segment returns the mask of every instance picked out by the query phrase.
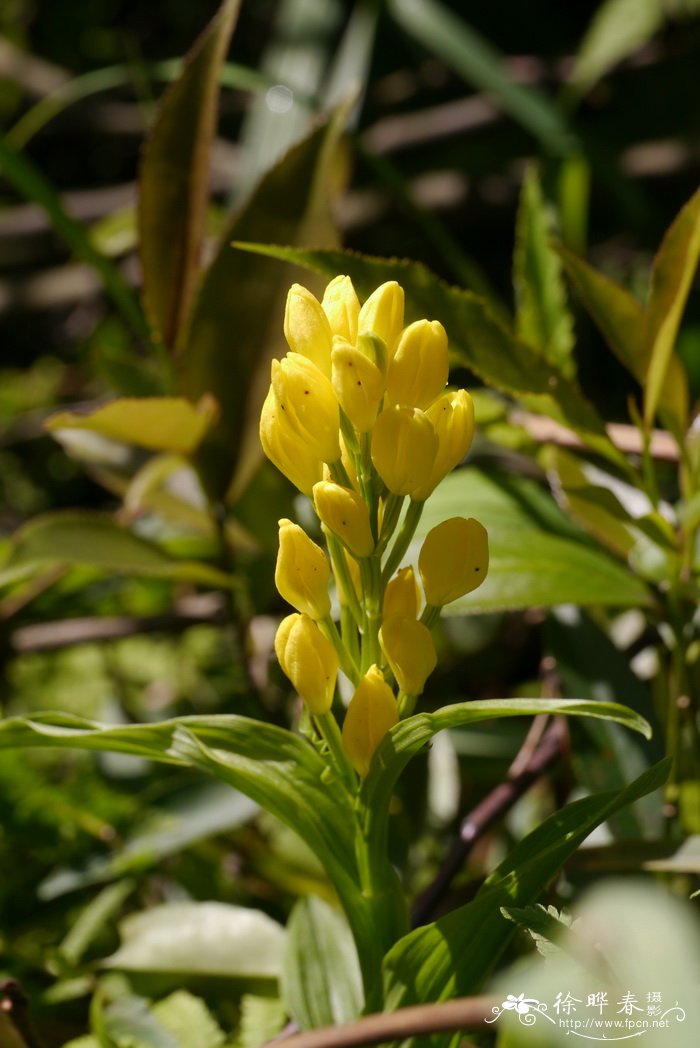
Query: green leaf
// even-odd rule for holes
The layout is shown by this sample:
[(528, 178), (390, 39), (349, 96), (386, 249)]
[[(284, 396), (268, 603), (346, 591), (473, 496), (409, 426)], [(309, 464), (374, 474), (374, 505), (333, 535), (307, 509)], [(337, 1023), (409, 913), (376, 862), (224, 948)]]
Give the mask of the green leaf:
[(186, 59), (182, 73), (165, 94), (143, 154), (139, 182), (139, 229), (144, 307), (157, 339), (172, 348), (189, 310), (199, 267), (209, 190), (210, 154), (216, 127), (220, 73), (240, 7), (240, 0), (224, 0), (217, 14), (203, 33)]
[(175, 1037), (179, 1048), (217, 1048), (224, 1043), (225, 1035), (206, 1006), (203, 1000), (184, 990), (178, 990), (152, 1006), (152, 1012), (158, 1022)]
[(427, 502), (417, 532), (417, 539), (423, 538), (432, 527), (450, 516), (473, 516), (485, 526), (489, 535), (490, 557), (488, 576), (478, 589), (446, 607), (446, 614), (478, 613), (536, 606), (550, 607), (562, 603), (611, 606), (648, 606), (652, 597), (643, 582), (603, 552), (590, 547), (581, 531), (576, 531), (570, 521), (562, 525), (563, 514), (545, 497), (544, 502), (549, 504), (548, 515), (543, 515), (541, 490), (531, 481), (484, 473), (472, 467), (456, 471), (446, 478)]
[(0, 585), (31, 575), (50, 564), (88, 567), (103, 571), (186, 580), (219, 587), (232, 587), (233, 578), (203, 563), (175, 559), (157, 546), (135, 535), (118, 524), (110, 516), (84, 511), (63, 511), (35, 517), (13, 535), (10, 555), (0, 569)]
[(150, 450), (170, 452), (186, 456), (193, 453), (215, 420), (218, 412), (215, 400), (205, 396), (196, 405), (183, 398), (153, 397), (149, 398), (124, 398), (113, 401), (86, 414), (64, 411), (50, 417), (45, 424), (50, 432), (71, 429), (89, 430), (111, 439), (133, 444)]
[(93, 269), (101, 281), (108, 295), (127, 323), (131, 331), (140, 339), (148, 337), (147, 325), (132, 291), (122, 276), (118, 267), (94, 247), (86, 229), (68, 213), (54, 188), (28, 158), (10, 148), (4, 138), (0, 135), (0, 169), (5, 177), (23, 197), (38, 204), (46, 214), (55, 231), (75, 254)]
[[(508, 856), (486, 880), (473, 901), (428, 926), (415, 930), (398, 942), (385, 959), (386, 1008), (391, 1010), (415, 1003), (439, 1001), (477, 992), (512, 936), (513, 925), (501, 916), (501, 907), (524, 907), (534, 902), (546, 884), (592, 830), (619, 809), (661, 786), (667, 778), (670, 761), (663, 760), (623, 790), (586, 797), (553, 814), (514, 847)], [(439, 1036), (420, 1043), (433, 1046), (449, 1043), (449, 1038)]]
[(540, 351), (544, 357), (570, 379), (575, 371), (575, 363), (572, 353), (574, 343), (573, 320), (568, 308), (560, 258), (549, 243), (554, 226), (544, 199), (537, 171), (534, 167), (529, 167), (524, 178), (517, 218), (514, 264), (514, 281), (517, 305), (516, 324), (519, 337)]
[(502, 55), (452, 10), (435, 0), (390, 0), (389, 8), (396, 21), (425, 48), (431, 51), (477, 88), (496, 99), (501, 108), (533, 135), (552, 154), (563, 154), (571, 150), (576, 141), (562, 115), (543, 93), (533, 87), (515, 83), (504, 71)]
[(192, 401), (211, 393), (221, 406), (221, 415), (200, 449), (200, 468), (209, 486), (219, 497), (227, 491), (238, 463), (247, 473), (259, 460), (258, 419), (270, 360), (283, 341), (284, 301), (292, 278), (267, 260), (254, 261), (229, 246), (232, 239), (259, 240), (283, 239), (292, 244), (332, 245), (336, 240), (328, 203), (337, 180), (338, 143), (345, 112), (342, 108), (295, 147), (263, 178), (248, 202), (225, 231), (216, 257), (202, 279), (188, 324), (178, 343), (178, 389)]
[(135, 886), (132, 880), (124, 879), (106, 887), (89, 902), (71, 926), (59, 948), (61, 955), (70, 966), (75, 967), (101, 930), (119, 911), (122, 905)]
[(143, 912), (131, 914), (120, 923), (121, 945), (115, 953), (103, 960), (102, 966), (114, 969), (153, 973), (167, 972), (222, 977), (250, 981), (275, 980), (280, 976), (285, 933), (281, 925), (259, 910), (217, 902), (174, 902), (161, 904)]
[(282, 997), (289, 1014), (302, 1029), (312, 1029), (351, 1021), (361, 1013), (364, 1002), (361, 971), (359, 966), (355, 944), (346, 921), (342, 915), (318, 897), (310, 896), (297, 902), (289, 919), (283, 969)]
[(603, 421), (575, 383), (564, 376), (534, 349), (514, 336), (493, 317), (487, 302), (471, 292), (447, 285), (421, 264), (403, 260), (374, 258), (347, 251), (309, 251), (263, 244), (237, 243), (247, 250), (288, 261), (328, 276), (345, 273), (351, 277), (361, 298), (366, 298), (380, 284), (388, 280), (397, 280), (406, 290), (406, 322), (426, 317), (440, 320), (446, 328), (452, 349), (454, 363), (471, 370), (487, 384), (505, 393), (520, 397), (525, 404), (574, 430), (591, 448), (623, 469), (627, 469), (626, 460), (608, 438)]
[[(245, 994), (240, 1000), (240, 1025), (237, 1033), (236, 1048), (259, 1048), (275, 1038), (285, 1025), (286, 1015), (283, 1005), (278, 998)], [(196, 1044), (191, 1048), (199, 1048)]]
[(581, 93), (585, 93), (602, 77), (621, 61), (636, 51), (651, 38), (664, 23), (664, 3), (660, 0), (605, 0), (597, 9), (581, 44), (571, 76), (571, 82)]
[[(601, 332), (613, 354), (641, 385), (645, 384), (649, 362), (648, 346), (645, 342), (645, 312), (639, 302), (627, 291), (603, 275), (570, 251), (560, 246), (559, 251), (566, 271), (581, 302)], [(688, 405), (687, 377), (679, 359), (672, 357), (661, 390), (660, 406), (675, 422), (677, 429), (683, 429), (687, 421)]]
[[(646, 354), (649, 362), (646, 382), (644, 419), (647, 424), (651, 424), (657, 411), (673, 354), (682, 316), (700, 256), (700, 190), (699, 189), (677, 216), (665, 236), (655, 260), (646, 312), (645, 337)], [(687, 421), (686, 417), (682, 422), (683, 428)]]

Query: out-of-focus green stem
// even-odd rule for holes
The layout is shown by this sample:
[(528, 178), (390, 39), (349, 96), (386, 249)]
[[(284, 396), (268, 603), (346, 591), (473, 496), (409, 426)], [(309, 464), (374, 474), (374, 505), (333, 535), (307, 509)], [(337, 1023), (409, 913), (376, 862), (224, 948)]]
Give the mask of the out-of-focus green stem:
[(357, 791), (357, 777), (345, 753), (342, 742), (341, 734), (336, 719), (330, 711), (313, 718), (323, 739), (327, 745), (337, 770), (343, 782), (348, 786), (353, 794)]
[(413, 537), (423, 511), (424, 503), (411, 499), (403, 522), (383, 570), (383, 578), (384, 586), (390, 580), (395, 571), (400, 565)]
[(385, 550), (388, 543), (396, 528), (405, 497), (391, 494), (385, 499), (383, 517), (379, 537), (375, 551), (375, 555), (381, 555)]
[(323, 530), (331, 557), (334, 574), (342, 589), (343, 603), (349, 607), (358, 628), (361, 628), (363, 621), (363, 612), (357, 597), (354, 584), (347, 563), (342, 545), (339, 540), (329, 528), (324, 527)]
[(356, 685), (359, 681), (359, 670), (349, 649), (343, 642), (339, 633), (336, 624), (329, 615), (326, 619), (320, 620), (317, 624), (322, 633), (333, 645), (338, 655), (341, 668), (348, 678)]

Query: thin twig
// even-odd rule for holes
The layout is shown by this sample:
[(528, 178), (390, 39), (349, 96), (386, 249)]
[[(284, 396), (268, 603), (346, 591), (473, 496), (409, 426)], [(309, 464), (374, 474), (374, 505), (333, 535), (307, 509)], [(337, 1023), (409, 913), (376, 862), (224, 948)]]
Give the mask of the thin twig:
[[(561, 446), (579, 449), (584, 449), (588, 446), (571, 430), (548, 418), (519, 410), (513, 410), (509, 415), (509, 421), (524, 428), (533, 439), (540, 443), (553, 443)], [(638, 429), (634, 426), (621, 423), (611, 423), (606, 426), (607, 434), (614, 445), (625, 454), (641, 455), (643, 451), (642, 440)], [(667, 431), (655, 429), (651, 433), (649, 449), (652, 458), (673, 462), (677, 462), (679, 457), (679, 449), (672, 436)]]
[(497, 999), (488, 995), (455, 999), (451, 1001), (407, 1007), (387, 1014), (374, 1014), (343, 1025), (304, 1032), (277, 1040), (286, 1048), (353, 1048), (357, 1046), (378, 1044), (445, 1031), (469, 1030), (473, 1031), (482, 1030), (485, 1019), (490, 1016)]

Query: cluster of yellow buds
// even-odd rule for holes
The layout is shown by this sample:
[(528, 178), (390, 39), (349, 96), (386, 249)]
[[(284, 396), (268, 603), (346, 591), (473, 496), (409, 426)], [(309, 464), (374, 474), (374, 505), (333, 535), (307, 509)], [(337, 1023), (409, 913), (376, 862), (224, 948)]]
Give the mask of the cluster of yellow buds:
[[(361, 306), (349, 276), (337, 276), (327, 287), (320, 303), (306, 288), (294, 284), (288, 295), (284, 327), (289, 353), (272, 363), (271, 385), (261, 413), (260, 438), (267, 457), (312, 501), (328, 546), (328, 556), (297, 524), (280, 520), (280, 542), (275, 579), (280, 595), (297, 610), (282, 621), (274, 644), (281, 667), (297, 689), (338, 763), (349, 762), (360, 776), (367, 774), (373, 754), (387, 731), (413, 707), (437, 661), (430, 628), (443, 606), (481, 585), (488, 569), (487, 531), (476, 520), (457, 517), (442, 522), (428, 533), (417, 560), (423, 593), (411, 566), (401, 567), (428, 495), (468, 452), (474, 433), (474, 406), (466, 390), (448, 390), (448, 339), (439, 321), (420, 320), (404, 326), (404, 290), (394, 281), (383, 284)], [(355, 686), (339, 737), (337, 723), (330, 712), (339, 668)], [(340, 626), (332, 618), (329, 587), (333, 573), (340, 612)]]

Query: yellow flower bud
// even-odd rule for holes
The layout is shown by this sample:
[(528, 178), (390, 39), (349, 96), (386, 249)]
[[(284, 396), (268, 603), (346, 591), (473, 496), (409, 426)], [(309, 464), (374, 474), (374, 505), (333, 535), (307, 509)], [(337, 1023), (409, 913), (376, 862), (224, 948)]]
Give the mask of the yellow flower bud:
[(421, 502), (432, 492), (437, 485), (466, 455), (472, 443), (475, 425), (473, 400), (465, 389), (444, 393), (431, 404), (426, 413), (432, 424), (438, 439), (438, 449), (434, 461), (430, 479), (423, 489), (416, 492), (415, 498)]
[(298, 284), (293, 284), (288, 293), (284, 321), (284, 333), (290, 350), (311, 360), (322, 372), (326, 377), (330, 379), (330, 357), (332, 341), (331, 328), (325, 312), (321, 305), (309, 290)]
[(302, 528), (287, 519), (281, 519), (279, 523), (279, 548), (275, 573), (275, 584), (282, 597), (297, 610), (313, 619), (322, 619), (330, 615), (330, 601), (328, 590), (330, 567), (327, 559), (321, 548), (309, 538)]
[(388, 370), (387, 379), (387, 397), (391, 403), (424, 409), (428, 407), (444, 388), (448, 378), (448, 344), (445, 329), (439, 321), (420, 320), (408, 326), (402, 333)]
[(421, 622), (403, 615), (385, 618), (379, 632), (380, 643), (401, 691), (408, 695), (419, 695), (423, 690), (426, 680), (437, 664), (437, 657), (430, 630)]
[(336, 462), (340, 457), (339, 430), (339, 413), (338, 404), (330, 382), (312, 361), (298, 353), (288, 353), (282, 361), (272, 360), (272, 384), (280, 409), (284, 413), (287, 425), (312, 455), (324, 462)]
[(321, 632), (313, 620), (304, 614), (290, 614), (280, 624), (275, 639), (275, 650), (280, 666), (312, 714), (319, 715), (328, 711), (331, 707), (338, 669), (338, 658), (334, 647)]
[(380, 670), (376, 665), (372, 665), (360, 682), (349, 704), (342, 730), (343, 745), (351, 763), (360, 776), (365, 776), (368, 772), (373, 755), (386, 734), (398, 721), (398, 710), (394, 694), (385, 681)]
[(397, 615), (417, 619), (420, 600), (420, 592), (413, 568), (409, 566), (401, 569), (387, 585), (385, 590), (383, 604), (383, 620)]
[(332, 362), (332, 385), (340, 405), (358, 432), (366, 432), (372, 428), (377, 414), (378, 406), (384, 393), (385, 381), (382, 374), (375, 364), (357, 348), (335, 337), (331, 356)]
[(393, 406), (381, 412), (373, 428), (371, 454), (374, 466), (390, 492), (400, 495), (413, 495), (414, 491), (422, 489), (430, 479), (438, 442), (432, 425), (426, 414), (418, 409)]
[(313, 486), (322, 476), (322, 464), (298, 439), (294, 433), (286, 424), (286, 420), (271, 386), (261, 412), (259, 433), (262, 446), (266, 456), (301, 492), (310, 497)]
[(437, 607), (447, 604), (477, 588), (484, 580), (487, 574), (489, 557), (487, 532), (483, 525), (472, 518), (452, 517), (432, 528), (426, 537), (419, 555), (418, 563), (427, 603)]
[(395, 280), (383, 284), (374, 291), (361, 308), (358, 323), (358, 335), (374, 333), (384, 341), (390, 358), (403, 327), (404, 301), (404, 291)]
[(358, 319), (360, 311), (360, 304), (350, 277), (341, 275), (334, 278), (328, 285), (325, 290), (322, 302), (322, 306), (329, 323), (332, 334), (339, 336), (351, 343), (356, 342), (358, 327)]
[(350, 552), (356, 557), (368, 557), (374, 551), (374, 545), (367, 506), (359, 494), (333, 482), (321, 481), (313, 487), (313, 499), (316, 511), (322, 522), (341, 539)]

